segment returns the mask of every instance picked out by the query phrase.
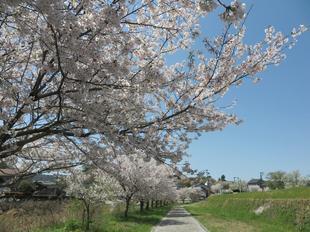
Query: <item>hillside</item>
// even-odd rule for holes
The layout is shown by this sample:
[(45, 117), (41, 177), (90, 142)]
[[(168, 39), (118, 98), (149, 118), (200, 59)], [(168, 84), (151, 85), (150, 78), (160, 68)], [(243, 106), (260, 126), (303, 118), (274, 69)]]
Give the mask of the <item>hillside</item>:
[(208, 200), (188, 205), (186, 207), (194, 216), (212, 232), (231, 231), (231, 232), (254, 231), (262, 232), (293, 231), (310, 231), (310, 188), (293, 188), (291, 189), (266, 192), (245, 193), (226, 195), (211, 196)]

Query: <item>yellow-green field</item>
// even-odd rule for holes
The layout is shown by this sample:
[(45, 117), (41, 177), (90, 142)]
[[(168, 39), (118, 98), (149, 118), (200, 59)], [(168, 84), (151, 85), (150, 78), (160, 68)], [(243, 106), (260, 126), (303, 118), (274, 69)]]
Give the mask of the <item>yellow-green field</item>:
[[(208, 200), (191, 204), (185, 206), (187, 210), (193, 214), (196, 218), (212, 232), (279, 232), (302, 231), (306, 232), (310, 231), (310, 188), (296, 188), (292, 189), (265, 192), (245, 193), (215, 196), (211, 196)], [(255, 211), (262, 211), (256, 214)]]

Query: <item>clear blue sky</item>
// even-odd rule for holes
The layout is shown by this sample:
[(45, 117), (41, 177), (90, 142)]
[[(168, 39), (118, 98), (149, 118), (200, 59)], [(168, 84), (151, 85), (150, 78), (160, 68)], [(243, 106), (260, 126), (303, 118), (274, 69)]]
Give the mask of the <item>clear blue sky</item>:
[[(300, 39), (295, 48), (287, 52), (287, 59), (279, 66), (270, 68), (259, 76), (263, 80), (258, 84), (248, 83), (230, 91), (225, 97), (229, 102), (236, 98), (238, 102), (233, 110), (244, 122), (238, 126), (230, 126), (219, 132), (206, 133), (190, 145), (189, 152), (192, 156), (188, 159), (194, 169), (208, 169), (213, 177), (217, 178), (224, 173), (229, 180), (236, 176), (246, 180), (259, 176), (259, 171), (268, 172), (277, 170), (290, 171), (298, 169), (304, 175), (310, 175), (310, 31), (307, 31)], [(246, 42), (253, 43), (263, 38), (265, 28), (269, 25), (274, 25), (276, 29), (289, 33), (293, 27), (302, 24), (310, 27), (310, 0), (261, 0), (257, 1), (251, 0), (244, 0), (248, 8), (252, 3), (254, 5), (246, 24), (247, 30)], [(206, 34), (214, 33), (219, 29), (219, 25), (216, 21), (217, 13), (213, 13), (202, 25)]]

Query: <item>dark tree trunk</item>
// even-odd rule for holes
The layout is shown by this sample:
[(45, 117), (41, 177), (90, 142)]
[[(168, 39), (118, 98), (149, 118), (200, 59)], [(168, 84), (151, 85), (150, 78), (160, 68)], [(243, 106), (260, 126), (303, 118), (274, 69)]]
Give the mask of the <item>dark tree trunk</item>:
[(143, 212), (144, 208), (144, 201), (142, 201), (144, 200), (140, 201), (140, 212)]
[(156, 200), (155, 202), (155, 206), (157, 209), (158, 205), (158, 200)]
[(86, 224), (86, 231), (89, 231), (90, 225), (90, 212), (89, 203), (86, 211), (87, 215)]
[(146, 205), (145, 209), (148, 210), (149, 210), (149, 200), (147, 200), (146, 203)]
[[(83, 198), (84, 208), (86, 209), (84, 209), (86, 213), (85, 229), (85, 231), (89, 231), (90, 225), (91, 216), (90, 215), (90, 203), (88, 202), (84, 199)], [(83, 214), (83, 222), (84, 220), (84, 212)]]
[(85, 215), (86, 211), (84, 207), (82, 217), (82, 228), (86, 227), (85, 226)]
[(124, 217), (127, 218), (128, 216), (128, 212), (130, 203), (131, 197), (127, 197), (126, 200), (126, 205), (124, 213)]
[(154, 208), (154, 200), (151, 200), (151, 208)]
[(160, 207), (162, 207), (163, 203), (161, 199), (160, 202)]

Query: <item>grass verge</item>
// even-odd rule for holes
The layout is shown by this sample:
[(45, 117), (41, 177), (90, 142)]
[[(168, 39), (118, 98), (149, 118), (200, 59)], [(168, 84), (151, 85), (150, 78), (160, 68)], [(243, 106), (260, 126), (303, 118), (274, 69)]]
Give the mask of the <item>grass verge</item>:
[[(172, 206), (167, 206), (143, 211), (145, 212), (140, 212), (136, 207), (132, 207), (127, 218), (123, 217), (123, 205), (119, 205), (114, 208), (109, 208), (111, 207), (105, 205), (97, 208), (94, 213), (93, 220), (91, 224), (90, 232), (150, 232), (153, 226), (160, 222), (161, 219), (165, 216)], [(83, 227), (80, 219), (73, 219), (63, 222), (65, 223), (56, 224), (52, 226), (35, 230), (35, 232), (83, 232)]]
[[(0, 215), (0, 232), (22, 232), (26, 231), (37, 232), (84, 232), (82, 223), (83, 207), (81, 202), (77, 200), (71, 200), (66, 202), (46, 201), (28, 201), (20, 203), (13, 207), (8, 211)], [(133, 206), (131, 207), (127, 218), (123, 217), (124, 205), (120, 203), (114, 206), (98, 204), (92, 207), (92, 220), (90, 232), (149, 232), (153, 226), (160, 222), (161, 218), (165, 216), (172, 206), (168, 206), (150, 209), (140, 213), (137, 207)]]
[[(204, 225), (212, 232), (257, 232), (269, 232), (310, 231), (310, 188), (296, 188), (292, 189), (267, 192), (246, 193), (227, 195), (214, 196), (205, 201), (186, 205), (185, 208), (190, 212)], [(253, 211), (261, 209), (261, 213), (257, 214)]]

